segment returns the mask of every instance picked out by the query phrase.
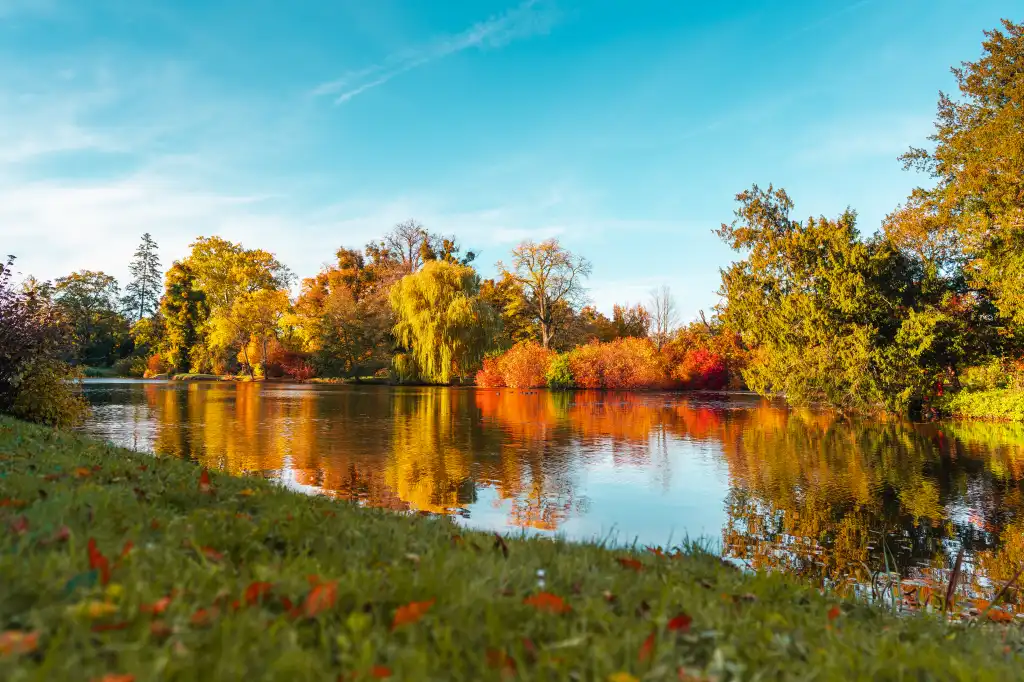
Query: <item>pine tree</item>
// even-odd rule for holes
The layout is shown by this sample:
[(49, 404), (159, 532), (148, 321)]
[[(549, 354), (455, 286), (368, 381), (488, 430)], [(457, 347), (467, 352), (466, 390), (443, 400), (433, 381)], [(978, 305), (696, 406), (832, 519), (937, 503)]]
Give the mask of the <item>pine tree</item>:
[(145, 233), (129, 268), (132, 279), (125, 289), (125, 296), (123, 300), (126, 315), (132, 322), (136, 322), (157, 312), (162, 280), (161, 265), (158, 254), (158, 246), (149, 233)]

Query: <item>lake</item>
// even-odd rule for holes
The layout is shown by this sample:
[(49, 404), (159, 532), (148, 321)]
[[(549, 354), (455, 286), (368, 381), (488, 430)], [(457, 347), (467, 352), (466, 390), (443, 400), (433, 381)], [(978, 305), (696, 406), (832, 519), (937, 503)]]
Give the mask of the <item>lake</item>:
[(869, 595), (896, 594), (895, 607), (914, 609), (932, 592), (943, 593), (954, 556), (964, 547), (968, 596), (988, 596), (1024, 563), (1024, 425), (976, 423), (914, 424), (876, 419), (846, 420), (830, 412), (794, 409), (749, 395), (587, 392), (563, 393), (490, 389), (92, 380), (84, 388), (95, 412), (84, 430), (126, 447), (186, 459), (234, 474), (268, 477), (294, 489), (392, 509), (447, 514), (468, 527), (667, 547), (699, 537), (728, 559), (752, 567), (789, 571), (812, 583)]

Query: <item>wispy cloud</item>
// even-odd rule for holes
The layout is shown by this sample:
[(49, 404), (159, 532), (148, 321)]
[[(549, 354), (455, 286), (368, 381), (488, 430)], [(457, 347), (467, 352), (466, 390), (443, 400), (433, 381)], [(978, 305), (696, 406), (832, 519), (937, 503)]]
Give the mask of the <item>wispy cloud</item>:
[(316, 86), (310, 93), (315, 96), (334, 96), (334, 104), (341, 104), (369, 90), (384, 84), (404, 73), (451, 55), (471, 48), (494, 49), (502, 47), (516, 40), (548, 32), (557, 18), (557, 12), (541, 0), (527, 0), (514, 8), (478, 23), (459, 33), (442, 36), (425, 45), (400, 51), (387, 57), (383, 62), (346, 73), (335, 79)]

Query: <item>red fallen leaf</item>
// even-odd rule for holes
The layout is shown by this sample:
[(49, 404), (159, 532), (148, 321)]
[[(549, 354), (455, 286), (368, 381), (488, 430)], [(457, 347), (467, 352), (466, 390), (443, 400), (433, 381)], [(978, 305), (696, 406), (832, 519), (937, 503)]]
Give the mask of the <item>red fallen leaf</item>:
[(200, 476), (199, 491), (203, 493), (210, 493), (212, 490), (212, 486), (211, 481), (208, 470), (205, 468), (203, 468)]
[(401, 626), (414, 623), (420, 620), (435, 603), (436, 599), (431, 599), (426, 601), (412, 602), (398, 608), (394, 615), (392, 626), (392, 631)]
[(93, 633), (99, 633), (111, 631), (120, 631), (128, 628), (130, 624), (127, 622), (121, 622), (119, 623), (101, 624), (93, 625), (91, 629)]
[(23, 516), (18, 516), (10, 522), (10, 530), (16, 535), (24, 535), (29, 529), (29, 523), (27, 518)]
[(571, 611), (571, 607), (559, 596), (546, 592), (540, 592), (525, 599), (523, 604), (531, 606), (539, 611), (546, 611), (558, 614), (565, 613)]
[(644, 641), (641, 646), (638, 653), (638, 660), (641, 662), (646, 662), (653, 656), (656, 640), (656, 633), (652, 632)]
[(22, 500), (11, 498), (7, 498), (0, 500), (0, 508), (8, 507), (13, 508), (19, 509), (27, 506), (28, 502)]
[(91, 682), (134, 682), (135, 676), (131, 674), (119, 674), (109, 673), (100, 678), (94, 678)]
[(635, 559), (629, 558), (617, 558), (617, 561), (622, 567), (631, 569), (638, 572), (643, 570), (643, 564), (639, 561)]
[(75, 476), (79, 478), (83, 478), (90, 477), (93, 472), (91, 469), (83, 467), (78, 467), (75, 471)]
[(219, 562), (224, 560), (224, 554), (218, 551), (211, 547), (201, 547), (200, 550), (205, 557), (213, 561)]
[(48, 474), (43, 476), (43, 480), (49, 482), (55, 481), (61, 479), (65, 474), (56, 473), (54, 474)]
[(33, 652), (38, 648), (39, 632), (27, 632), (15, 630), (0, 632), (0, 655), (19, 655)]
[(488, 666), (495, 669), (499, 669), (505, 673), (514, 673), (516, 670), (516, 661), (504, 651), (491, 649), (487, 651), (486, 656)]
[(97, 544), (94, 538), (89, 538), (87, 548), (89, 559), (89, 565), (91, 569), (98, 570), (100, 575), (100, 581), (102, 585), (107, 585), (110, 578), (110, 569), (109, 562), (105, 556), (98, 550)]
[(829, 622), (835, 619), (841, 615), (841, 610), (839, 606), (835, 604), (829, 611), (827, 615)]
[(214, 607), (210, 609), (199, 609), (190, 617), (190, 623), (195, 626), (208, 626), (219, 613), (218, 609)]
[(156, 519), (152, 519), (150, 523), (150, 528), (153, 530), (159, 530), (161, 526), (160, 522)]
[(272, 587), (272, 583), (266, 582), (254, 582), (246, 587), (244, 598), (246, 604), (251, 605), (255, 604), (263, 599), (269, 594)]
[(369, 672), (370, 676), (375, 679), (386, 679), (391, 677), (393, 673), (389, 667), (381, 665), (374, 665)]
[(130, 540), (127, 540), (121, 552), (120, 558), (123, 559), (131, 552), (134, 547), (134, 543)]
[(70, 537), (70, 530), (67, 526), (63, 526), (56, 531), (55, 531), (54, 535), (48, 539), (41, 541), (41, 544), (47, 545), (52, 544), (66, 542)]
[(147, 470), (149, 466), (145, 465), (140, 465), (139, 467), (138, 465), (138, 470), (143, 472)]
[(692, 622), (692, 618), (689, 615), (681, 613), (669, 621), (666, 628), (670, 631), (680, 632), (684, 633), (689, 631)]
[(294, 605), (292, 601), (286, 596), (281, 596), (280, 601), (282, 606), (285, 610), (290, 612), (294, 609)]
[(320, 613), (333, 607), (336, 601), (336, 594), (337, 582), (333, 581), (316, 585), (307, 595), (303, 605), (303, 613), (306, 617), (311, 618), (316, 616)]
[(166, 596), (151, 604), (145, 604), (140, 606), (140, 611), (144, 613), (149, 613), (155, 615), (160, 615), (164, 613), (172, 602), (172, 596)]
[(157, 620), (150, 623), (150, 635), (157, 638), (165, 638), (170, 636), (173, 632), (171, 628), (164, 622), (159, 620)]

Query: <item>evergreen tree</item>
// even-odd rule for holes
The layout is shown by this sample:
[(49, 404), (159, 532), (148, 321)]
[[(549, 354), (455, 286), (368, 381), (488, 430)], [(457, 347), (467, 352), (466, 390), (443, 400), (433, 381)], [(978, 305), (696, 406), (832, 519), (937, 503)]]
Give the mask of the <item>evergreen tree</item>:
[(165, 335), (164, 339), (166, 360), (173, 368), (175, 372), (187, 372), (190, 368), (190, 357), (192, 349), (201, 341), (201, 328), (209, 315), (205, 293), (195, 289), (196, 277), (190, 266), (181, 262), (175, 262), (167, 273), (165, 293), (161, 302), (161, 312), (165, 327)]
[(124, 304), (126, 316), (134, 323), (149, 315), (155, 314), (158, 309), (162, 275), (157, 245), (149, 233), (145, 233), (129, 268), (132, 279), (125, 289)]

